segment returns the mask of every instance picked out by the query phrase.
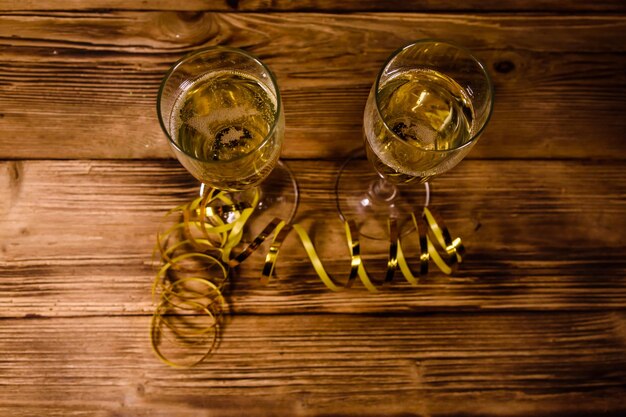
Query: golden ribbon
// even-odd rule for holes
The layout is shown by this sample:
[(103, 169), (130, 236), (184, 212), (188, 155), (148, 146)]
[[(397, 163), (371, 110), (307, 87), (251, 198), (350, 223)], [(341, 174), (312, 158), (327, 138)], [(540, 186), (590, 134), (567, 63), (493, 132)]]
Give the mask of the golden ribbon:
[[(226, 304), (222, 292), (231, 268), (236, 267), (258, 249), (269, 237), (273, 236), (260, 277), (261, 284), (267, 284), (271, 279), (282, 244), (293, 229), (296, 233), (317, 275), (327, 288), (333, 291), (339, 291), (352, 287), (357, 277), (368, 291), (376, 292), (392, 283), (398, 269), (410, 285), (417, 286), (419, 278), (427, 274), (430, 258), (444, 274), (451, 274), (462, 260), (464, 249), (460, 237), (453, 238), (439, 215), (425, 207), (421, 216), (411, 215), (414, 228), (418, 234), (419, 252), (419, 268), (416, 276), (410, 267), (404, 253), (396, 219), (389, 219), (389, 248), (386, 273), (382, 282), (377, 283), (366, 270), (361, 254), (358, 228), (352, 220), (345, 221), (344, 228), (351, 259), (351, 268), (347, 280), (342, 283), (328, 274), (306, 230), (298, 224), (286, 224), (282, 219), (274, 218), (253, 241), (234, 256), (232, 251), (241, 244), (244, 227), (258, 203), (257, 193), (250, 205), (232, 202), (225, 193), (210, 188), (203, 196), (171, 210), (167, 216), (177, 215), (179, 220), (165, 232), (157, 234), (157, 249), (162, 260), (153, 287), (153, 297), (160, 296), (151, 324), (151, 343), (157, 357), (170, 366), (183, 367), (193, 366), (203, 361), (216, 345), (221, 314)], [(184, 349), (200, 346), (201, 350), (197, 358), (183, 363), (167, 357), (161, 347), (165, 339)], [(234, 216), (234, 221), (226, 222), (223, 215)], [(221, 202), (217, 208), (211, 204)]]

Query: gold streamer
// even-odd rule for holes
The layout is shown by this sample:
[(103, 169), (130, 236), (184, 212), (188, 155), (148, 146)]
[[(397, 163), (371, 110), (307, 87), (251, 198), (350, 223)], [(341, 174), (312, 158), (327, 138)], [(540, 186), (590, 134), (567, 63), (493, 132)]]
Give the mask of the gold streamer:
[[(341, 291), (352, 287), (357, 277), (368, 291), (376, 292), (392, 283), (398, 269), (409, 285), (418, 286), (419, 278), (427, 275), (430, 258), (444, 274), (451, 274), (461, 262), (465, 250), (459, 237), (453, 239), (440, 216), (426, 207), (419, 218), (412, 212), (411, 219), (418, 235), (419, 253), (419, 269), (416, 277), (408, 263), (402, 245), (396, 219), (389, 219), (389, 248), (386, 273), (382, 282), (377, 284), (366, 270), (361, 254), (358, 228), (353, 221), (344, 222), (344, 230), (351, 261), (350, 273), (343, 284), (327, 273), (310, 237), (304, 228), (297, 224), (288, 224), (276, 217), (246, 246), (235, 256), (232, 251), (241, 243), (244, 227), (256, 207), (259, 196), (257, 192), (250, 205), (231, 201), (225, 193), (210, 188), (203, 196), (171, 210), (166, 216), (176, 216), (180, 219), (163, 233), (157, 234), (157, 247), (162, 263), (156, 275), (152, 290), (157, 305), (151, 323), (151, 343), (157, 357), (170, 366), (185, 367), (195, 366), (207, 358), (217, 344), (221, 315), (226, 305), (223, 295), (223, 288), (229, 276), (230, 268), (236, 267), (257, 250), (269, 237), (273, 236), (260, 277), (261, 284), (266, 285), (272, 277), (282, 244), (293, 229), (296, 233), (316, 273), (324, 285), (332, 291)], [(199, 347), (203, 349), (197, 359), (184, 363), (169, 358), (161, 349), (165, 340), (184, 349)], [(224, 215), (234, 216), (234, 221), (225, 222)], [(194, 323), (191, 329), (180, 328), (190, 323)], [(210, 205), (218, 201), (222, 204), (216, 208)], [(203, 325), (198, 325), (197, 320), (204, 321)]]

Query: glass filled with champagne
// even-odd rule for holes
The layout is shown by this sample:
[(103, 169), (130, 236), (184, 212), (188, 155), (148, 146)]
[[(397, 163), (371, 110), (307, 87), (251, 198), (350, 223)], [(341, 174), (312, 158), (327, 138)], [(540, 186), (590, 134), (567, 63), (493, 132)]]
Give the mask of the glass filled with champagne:
[[(400, 48), (390, 56), (380, 71), (371, 90), (365, 107), (363, 129), (366, 157), (376, 170), (366, 179), (367, 173), (355, 174), (351, 172), (358, 168), (358, 162), (352, 160), (343, 167), (337, 182), (337, 201), (342, 218), (354, 218), (360, 223), (362, 235), (376, 239), (386, 237), (387, 218), (395, 217), (400, 220), (411, 212), (418, 212), (420, 207), (428, 204), (430, 196), (429, 180), (451, 169), (465, 157), (474, 145), (486, 126), (493, 108), (493, 86), (484, 65), (467, 49), (443, 40), (421, 40)], [(424, 183), (424, 187), (410, 186)], [(365, 190), (358, 184), (366, 184)], [(360, 176), (361, 181), (353, 181)]]
[(254, 200), (254, 193), (260, 192), (262, 209), (278, 205), (283, 218), (295, 211), (296, 186), (290, 171), (279, 161), (284, 135), (284, 114), (279, 90), (274, 76), (266, 65), (257, 58), (242, 50), (227, 47), (215, 46), (193, 52), (175, 63), (163, 79), (157, 101), (157, 113), (162, 128), (176, 157), (186, 169), (205, 186), (229, 192), (233, 200), (244, 203)]

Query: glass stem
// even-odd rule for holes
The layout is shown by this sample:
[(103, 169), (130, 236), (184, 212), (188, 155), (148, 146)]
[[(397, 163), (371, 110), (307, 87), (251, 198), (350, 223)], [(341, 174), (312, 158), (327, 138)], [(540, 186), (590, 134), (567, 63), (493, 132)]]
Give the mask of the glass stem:
[(369, 183), (368, 194), (371, 200), (379, 202), (389, 202), (393, 200), (396, 196), (398, 192), (397, 187), (393, 184), (387, 181), (383, 178), (379, 178)]

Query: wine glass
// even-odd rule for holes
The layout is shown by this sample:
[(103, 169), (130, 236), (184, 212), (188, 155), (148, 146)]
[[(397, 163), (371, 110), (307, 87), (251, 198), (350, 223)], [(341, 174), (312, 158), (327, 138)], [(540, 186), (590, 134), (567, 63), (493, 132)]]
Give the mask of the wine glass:
[[(202, 184), (201, 193), (208, 186), (228, 193), (228, 199), (237, 205), (251, 205), (259, 192), (258, 212), (265, 218), (276, 216), (292, 220), (296, 210), (298, 191), (294, 178), (287, 166), (279, 161), (284, 134), (284, 114), (280, 94), (275, 78), (267, 66), (257, 58), (242, 50), (223, 46), (214, 46), (192, 52), (175, 63), (167, 73), (162, 81), (157, 100), (157, 111), (160, 124), (177, 159)], [(215, 200), (210, 204), (223, 205), (222, 200)], [(233, 216), (225, 216), (225, 222), (234, 220)]]
[(368, 167), (354, 155), (342, 166), (336, 184), (337, 205), (341, 219), (354, 219), (359, 226), (361, 235), (373, 239), (384, 239), (387, 235), (387, 224), (390, 217), (405, 221), (403, 231), (409, 232), (408, 214), (428, 205), (430, 198), (429, 180), (451, 169), (465, 157), (474, 145), (486, 126), (493, 108), (493, 86), (485, 67), (469, 50), (444, 40), (425, 39), (414, 42), (395, 51), (383, 65), (370, 92), (364, 112), (363, 131)]

